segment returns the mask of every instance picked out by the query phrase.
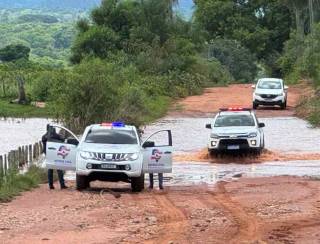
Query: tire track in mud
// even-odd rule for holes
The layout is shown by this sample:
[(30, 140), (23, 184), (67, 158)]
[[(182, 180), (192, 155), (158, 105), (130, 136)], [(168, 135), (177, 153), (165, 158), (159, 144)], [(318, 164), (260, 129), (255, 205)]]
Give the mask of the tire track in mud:
[(217, 202), (230, 216), (237, 226), (237, 230), (236, 233), (232, 234), (230, 239), (229, 239), (228, 243), (263, 243), (259, 237), (260, 235), (259, 230), (260, 222), (258, 216), (248, 214), (243, 208), (240, 204), (232, 200), (225, 188), (226, 182), (221, 182), (217, 184), (218, 193), (212, 192), (207, 192), (213, 196), (213, 200)]
[(183, 243), (186, 243), (185, 233), (188, 225), (188, 221), (185, 215), (182, 210), (181, 210), (169, 199), (168, 194), (164, 194), (160, 195), (154, 195), (158, 205), (162, 209), (164, 214), (163, 217), (164, 228), (158, 237), (146, 243), (160, 243), (167, 244), (172, 241), (179, 240), (183, 240)]

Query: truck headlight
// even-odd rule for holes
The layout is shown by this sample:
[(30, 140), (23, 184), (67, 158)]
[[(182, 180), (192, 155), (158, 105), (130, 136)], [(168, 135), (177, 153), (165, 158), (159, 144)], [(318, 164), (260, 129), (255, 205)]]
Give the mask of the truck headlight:
[(257, 133), (255, 132), (253, 132), (249, 134), (248, 137), (251, 138), (257, 137)]
[(91, 152), (81, 151), (80, 154), (81, 158), (88, 160), (86, 159), (92, 159), (93, 157), (92, 153)]
[(218, 139), (219, 137), (219, 135), (214, 133), (211, 133), (210, 136), (211, 138)]
[(250, 141), (252, 146), (256, 146), (257, 145), (257, 141), (256, 140), (252, 140)]
[(126, 161), (134, 161), (138, 159), (139, 158), (139, 154), (137, 153), (128, 153), (125, 158)]

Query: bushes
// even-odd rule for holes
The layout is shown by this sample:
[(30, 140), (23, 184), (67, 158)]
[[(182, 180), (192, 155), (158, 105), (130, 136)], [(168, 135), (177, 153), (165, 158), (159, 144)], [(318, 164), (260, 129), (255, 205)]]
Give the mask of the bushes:
[(291, 83), (296, 83), (299, 79), (304, 78), (313, 80), (315, 85), (318, 86), (320, 85), (320, 23), (314, 27), (314, 33), (307, 36), (306, 37), (300, 36), (295, 33), (293, 33), (290, 40), (286, 43), (285, 47), (285, 51), (283, 55), (279, 60), (279, 64), (287, 80)]

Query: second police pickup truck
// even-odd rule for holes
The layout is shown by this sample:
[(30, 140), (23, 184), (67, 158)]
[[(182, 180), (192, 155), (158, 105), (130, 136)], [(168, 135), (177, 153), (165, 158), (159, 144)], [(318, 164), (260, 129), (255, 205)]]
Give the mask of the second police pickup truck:
[(220, 109), (220, 110), (211, 123), (206, 125), (206, 128), (212, 130), (209, 136), (208, 145), (208, 150), (210, 154), (216, 154), (222, 152), (248, 151), (260, 154), (265, 145), (264, 138), (264, 134), (262, 128), (266, 125), (263, 123), (259, 123), (259, 122), (255, 114), (251, 109), (247, 108), (235, 107), (230, 108)]
[[(145, 173), (172, 173), (172, 136), (170, 130), (165, 130), (159, 131), (153, 134), (146, 140), (142, 142), (135, 126), (126, 125), (118, 122), (108, 123), (96, 124), (87, 126), (80, 140), (76, 135), (66, 128), (56, 125), (51, 125), (49, 130), (61, 129), (72, 135), (72, 138), (66, 139), (63, 143), (48, 139), (47, 146), (45, 164), (47, 168), (74, 171), (76, 172), (76, 186), (78, 190), (84, 189), (90, 186), (90, 182), (95, 180), (110, 181), (122, 181), (131, 183), (132, 190), (138, 192), (144, 189), (144, 177)], [(153, 137), (155, 141), (151, 140)]]

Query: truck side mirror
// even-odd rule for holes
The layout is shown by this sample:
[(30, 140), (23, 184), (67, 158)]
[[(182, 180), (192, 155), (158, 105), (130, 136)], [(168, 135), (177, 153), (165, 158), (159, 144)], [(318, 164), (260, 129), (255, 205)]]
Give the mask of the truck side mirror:
[(150, 148), (155, 147), (155, 142), (151, 141), (147, 141), (141, 146), (144, 148)]
[(206, 124), (206, 128), (208, 129), (212, 129), (212, 128), (211, 124)]
[(284, 88), (285, 92), (286, 91), (290, 88), (289, 87), (285, 85)]
[(265, 124), (264, 123), (260, 123), (258, 124), (259, 128), (261, 128), (265, 127)]
[(251, 86), (253, 90), (254, 89), (256, 88), (256, 85), (253, 85)]

